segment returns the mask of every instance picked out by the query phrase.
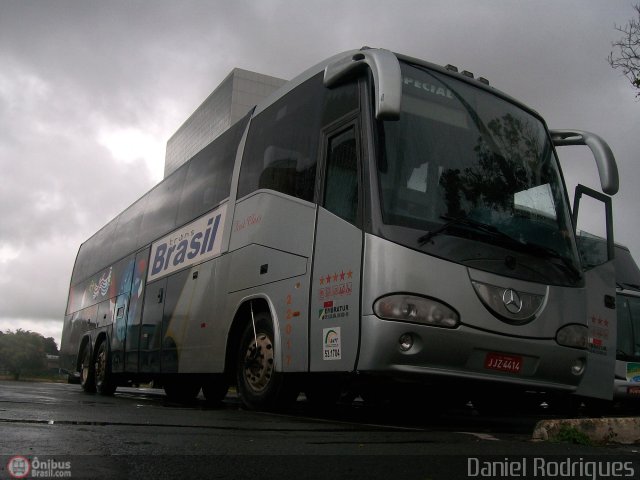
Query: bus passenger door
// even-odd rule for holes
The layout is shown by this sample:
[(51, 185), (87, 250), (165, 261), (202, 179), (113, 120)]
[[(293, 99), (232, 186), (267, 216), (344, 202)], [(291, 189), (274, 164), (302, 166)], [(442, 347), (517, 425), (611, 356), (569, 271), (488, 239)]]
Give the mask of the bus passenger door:
[(121, 373), (124, 369), (124, 357), (123, 359), (126, 330), (126, 319), (129, 297), (127, 293), (118, 295), (115, 305), (114, 320), (111, 337), (111, 368), (113, 373)]
[(149, 373), (160, 373), (160, 360), (162, 336), (162, 329), (165, 299), (167, 291), (167, 276), (150, 284), (146, 288), (140, 334), (140, 344), (139, 348), (140, 356), (140, 372)]
[(125, 371), (135, 373), (139, 372), (139, 356), (141, 337), (141, 322), (143, 302), (147, 275), (147, 268), (150, 248), (147, 248), (137, 253), (135, 260), (134, 272), (129, 299), (129, 306), (127, 314), (124, 353), (124, 367)]
[(360, 152), (357, 122), (352, 122), (326, 134), (323, 147), (324, 157), (322, 183), (317, 219), (312, 282), (309, 339), (310, 371), (352, 371), (355, 367), (358, 352), (360, 329), (360, 279), (363, 233), (360, 227), (362, 223), (359, 162)]
[(179, 373), (179, 345), (184, 346), (185, 331), (188, 327), (190, 308), (197, 275), (192, 276), (192, 271), (188, 269), (172, 275), (168, 277), (166, 284), (167, 295), (165, 302), (161, 333), (161, 346), (162, 352), (161, 367), (162, 373)]
[[(578, 184), (574, 202), (574, 224), (576, 228), (578, 248), (585, 278), (588, 336), (588, 342), (586, 354), (586, 368), (576, 393), (580, 396), (608, 400), (613, 399), (614, 376), (616, 359), (617, 323), (615, 300), (616, 291), (611, 198), (601, 193)], [(604, 238), (587, 233), (579, 228), (581, 224), (594, 217), (602, 224), (606, 225), (606, 232)], [(581, 209), (588, 214), (580, 216)], [(604, 215), (597, 215), (600, 211)]]

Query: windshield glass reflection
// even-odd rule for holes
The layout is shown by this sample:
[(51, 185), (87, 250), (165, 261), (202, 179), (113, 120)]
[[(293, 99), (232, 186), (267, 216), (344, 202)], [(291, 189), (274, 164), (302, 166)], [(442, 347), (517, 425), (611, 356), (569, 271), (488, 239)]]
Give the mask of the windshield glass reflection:
[(383, 223), (390, 226), (383, 231), (393, 240), (472, 267), (529, 280), (560, 284), (575, 284), (580, 278), (568, 207), (555, 157), (542, 122), (534, 116), (506, 101), (485, 91), (436, 72), (402, 64), (404, 88), (400, 120), (381, 123), (380, 135), (383, 148), (378, 163), (378, 175)]

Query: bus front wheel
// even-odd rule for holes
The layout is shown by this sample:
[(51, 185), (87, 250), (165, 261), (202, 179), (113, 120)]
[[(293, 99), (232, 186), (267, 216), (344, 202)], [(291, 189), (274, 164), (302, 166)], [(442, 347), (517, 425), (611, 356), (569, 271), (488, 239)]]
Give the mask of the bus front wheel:
[(286, 384), (285, 377), (282, 373), (275, 370), (276, 354), (274, 347), (274, 334), (270, 316), (263, 312), (255, 314), (255, 332), (253, 323), (248, 324), (242, 336), (238, 353), (236, 376), (238, 393), (243, 404), (249, 409), (262, 410), (268, 410), (283, 406), (297, 398), (297, 393), (291, 386)]

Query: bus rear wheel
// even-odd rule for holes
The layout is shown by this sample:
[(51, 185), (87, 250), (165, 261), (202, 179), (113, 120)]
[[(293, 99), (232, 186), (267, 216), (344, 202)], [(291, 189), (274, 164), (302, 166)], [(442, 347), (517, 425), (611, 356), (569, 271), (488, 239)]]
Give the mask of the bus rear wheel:
[(88, 342), (84, 347), (80, 356), (81, 360), (80, 365), (80, 384), (83, 390), (87, 393), (95, 393), (96, 389), (95, 384), (95, 369), (91, 353), (91, 349)]
[(95, 363), (95, 388), (98, 393), (105, 396), (113, 395), (116, 389), (116, 387), (111, 370), (109, 348), (107, 340), (105, 338), (99, 345)]
[(260, 312), (255, 315), (255, 333), (252, 322), (247, 325), (241, 339), (236, 368), (236, 376), (238, 392), (241, 401), (247, 408), (257, 410), (269, 410), (284, 406), (297, 398), (297, 391), (290, 385), (286, 384), (284, 374), (275, 370), (276, 353), (274, 346), (274, 334), (270, 316), (266, 313)]

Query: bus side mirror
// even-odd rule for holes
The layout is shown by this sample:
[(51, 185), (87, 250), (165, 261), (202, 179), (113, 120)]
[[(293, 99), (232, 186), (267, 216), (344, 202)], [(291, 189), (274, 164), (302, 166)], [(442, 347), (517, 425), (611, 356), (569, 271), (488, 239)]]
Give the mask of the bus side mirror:
[(554, 146), (579, 145), (587, 145), (591, 150), (596, 162), (601, 182), (602, 191), (609, 195), (614, 195), (618, 192), (619, 186), (619, 179), (617, 165), (613, 154), (607, 143), (599, 136), (589, 132), (574, 130), (551, 130), (550, 133)]
[(324, 85), (329, 88), (337, 85), (360, 74), (367, 66), (371, 71), (374, 79), (375, 97), (375, 115), (377, 119), (392, 120), (398, 120), (400, 113), (400, 106), (402, 94), (402, 77), (398, 59), (392, 52), (382, 49), (371, 49), (363, 48), (355, 53), (351, 52), (344, 57), (326, 66), (324, 73)]

